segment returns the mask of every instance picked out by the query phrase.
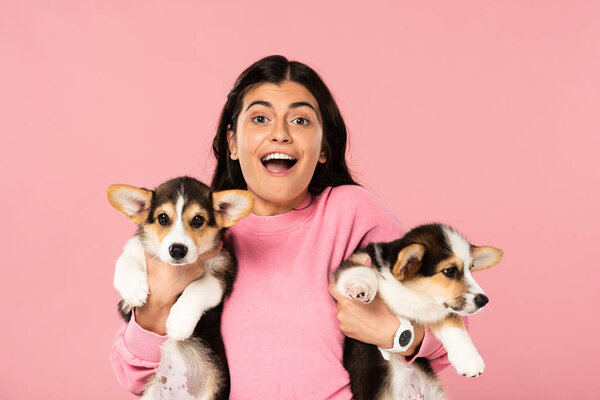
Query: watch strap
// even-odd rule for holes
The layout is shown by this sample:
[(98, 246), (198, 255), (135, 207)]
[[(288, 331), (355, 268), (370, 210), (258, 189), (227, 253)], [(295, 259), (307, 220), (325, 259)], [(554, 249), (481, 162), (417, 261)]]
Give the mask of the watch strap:
[(409, 320), (401, 317), (396, 317), (400, 320), (400, 325), (395, 333), (393, 341), (393, 347), (388, 349), (383, 349), (379, 348), (384, 358), (389, 361), (390, 357), (389, 353), (397, 353), (406, 351), (413, 344), (414, 340), (414, 328)]

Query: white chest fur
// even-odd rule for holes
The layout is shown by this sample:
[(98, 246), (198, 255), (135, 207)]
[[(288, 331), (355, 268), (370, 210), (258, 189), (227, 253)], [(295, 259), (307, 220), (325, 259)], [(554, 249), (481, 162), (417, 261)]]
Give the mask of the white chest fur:
[(389, 361), (391, 368), (391, 379), (389, 387), (391, 392), (384, 395), (381, 399), (391, 400), (404, 399), (442, 400), (446, 398), (438, 383), (426, 376), (420, 369), (410, 364), (405, 364), (401, 356), (393, 355)]

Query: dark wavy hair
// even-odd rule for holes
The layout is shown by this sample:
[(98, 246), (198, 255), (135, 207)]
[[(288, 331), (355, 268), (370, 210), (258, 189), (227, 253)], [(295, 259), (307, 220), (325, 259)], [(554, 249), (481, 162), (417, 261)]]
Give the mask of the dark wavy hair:
[(354, 180), (348, 168), (345, 157), (347, 138), (347, 133), (344, 121), (330, 91), (320, 77), (313, 69), (302, 63), (295, 61), (288, 61), (284, 56), (274, 55), (259, 60), (246, 69), (238, 78), (228, 95), (220, 117), (216, 135), (213, 140), (213, 153), (217, 161), (217, 165), (214, 172), (211, 185), (214, 190), (246, 189), (246, 183), (243, 177), (239, 162), (230, 158), (227, 136), (228, 126), (235, 132), (237, 119), (242, 107), (245, 94), (250, 90), (260, 84), (265, 83), (280, 84), (285, 81), (292, 81), (303, 85), (317, 100), (323, 123), (323, 149), (327, 158), (326, 163), (318, 163), (309, 185), (309, 192), (314, 195), (319, 194), (328, 186), (337, 186), (346, 184), (359, 185)]

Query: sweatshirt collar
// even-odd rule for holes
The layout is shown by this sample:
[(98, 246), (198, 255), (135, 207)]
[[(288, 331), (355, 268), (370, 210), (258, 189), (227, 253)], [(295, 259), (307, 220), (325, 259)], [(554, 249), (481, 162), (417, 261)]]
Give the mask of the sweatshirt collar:
[(263, 236), (269, 236), (282, 234), (293, 230), (307, 222), (311, 219), (314, 214), (316, 208), (316, 204), (320, 196), (314, 196), (309, 193), (300, 205), (293, 209), (285, 213), (272, 216), (260, 216), (252, 214), (241, 220), (233, 227), (234, 231), (238, 229), (255, 234)]

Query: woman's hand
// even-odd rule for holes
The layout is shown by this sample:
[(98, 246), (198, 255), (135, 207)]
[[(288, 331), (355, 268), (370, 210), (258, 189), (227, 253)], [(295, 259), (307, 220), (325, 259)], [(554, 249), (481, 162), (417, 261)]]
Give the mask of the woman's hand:
[[(389, 310), (378, 294), (373, 301), (367, 304), (357, 302), (346, 297), (337, 291), (333, 282), (328, 288), (330, 293), (337, 302), (337, 317), (340, 324), (340, 328), (346, 336), (360, 341), (366, 343), (372, 344), (384, 349), (393, 347), (393, 339), (396, 331), (400, 325), (400, 321)], [(424, 327), (413, 323), (415, 338), (413, 343), (407, 351), (398, 354), (405, 356), (411, 356), (416, 354), (422, 342), (424, 335)]]
[(201, 257), (194, 263), (180, 266), (176, 266), (165, 263), (156, 257), (146, 255), (146, 261), (148, 276), (149, 294), (146, 302), (143, 306), (136, 308), (135, 313), (136, 322), (143, 328), (161, 335), (167, 334), (165, 324), (171, 307), (189, 283), (203, 276), (204, 270), (203, 262), (205, 259)]

